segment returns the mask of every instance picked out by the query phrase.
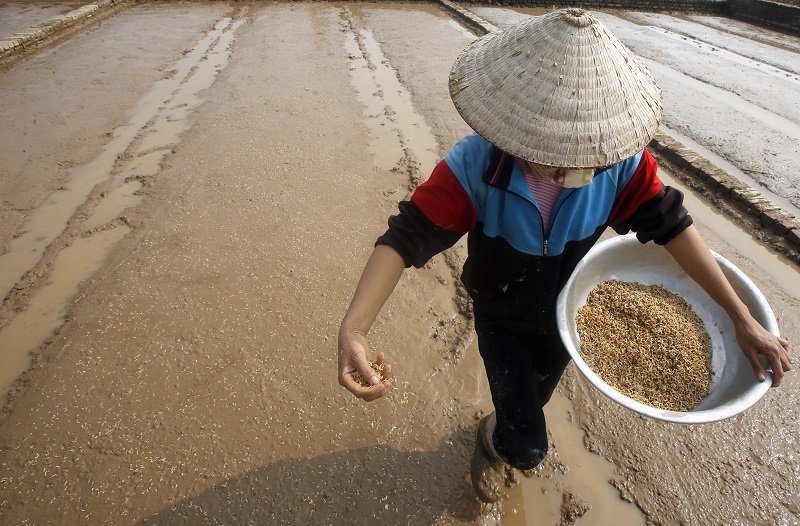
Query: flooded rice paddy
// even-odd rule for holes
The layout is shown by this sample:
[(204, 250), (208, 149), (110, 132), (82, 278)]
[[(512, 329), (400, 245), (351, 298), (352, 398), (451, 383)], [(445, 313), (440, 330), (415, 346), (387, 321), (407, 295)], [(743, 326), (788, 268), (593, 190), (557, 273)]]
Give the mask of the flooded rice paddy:
[[(678, 426), (649, 421), (611, 404), (570, 371), (547, 408), (552, 454), (529, 478), (521, 476), (505, 502), (481, 507), (468, 484), (467, 471), (478, 416), (492, 410), (463, 295), (455, 287), (465, 251), (463, 242), (418, 271), (407, 271), (373, 329), (372, 344), (389, 356), (398, 382), (389, 398), (368, 405), (351, 398), (336, 382), (336, 331), (367, 256), (386, 219), (467, 129), (448, 99), (447, 73), (459, 51), (476, 37), (433, 3), (134, 3), (98, 23), (0, 70), (0, 118), (17, 126), (0, 130), (3, 165), (0, 174), (0, 358), (5, 405), (0, 426), (0, 522), (11, 524), (298, 524), (712, 524), (796, 524), (800, 521), (797, 381), (793, 373), (752, 410), (730, 421), (704, 426)], [(745, 180), (793, 214), (800, 205), (799, 39), (715, 17), (596, 13), (648, 65), (665, 92), (665, 132)], [(747, 272), (768, 297), (786, 338), (798, 342), (799, 270), (761, 245), (735, 223), (687, 191), (687, 205), (710, 246)], [(49, 15), (62, 5), (10, 2), (0, 5), (0, 30), (10, 33), (39, 22), (30, 13), (36, 4)], [(480, 7), (473, 11), (499, 28), (543, 11)]]

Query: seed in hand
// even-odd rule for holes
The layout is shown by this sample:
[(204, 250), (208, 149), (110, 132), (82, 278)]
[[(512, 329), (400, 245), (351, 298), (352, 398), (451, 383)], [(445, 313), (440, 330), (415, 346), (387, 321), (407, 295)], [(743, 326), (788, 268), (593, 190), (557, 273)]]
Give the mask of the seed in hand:
[[(379, 379), (383, 383), (388, 383), (390, 380), (383, 375), (384, 364), (369, 362), (369, 364), (376, 373)], [(358, 371), (353, 371), (355, 372), (351, 373), (355, 381), (360, 385), (364, 387), (370, 387), (371, 385), (368, 381), (364, 379)]]

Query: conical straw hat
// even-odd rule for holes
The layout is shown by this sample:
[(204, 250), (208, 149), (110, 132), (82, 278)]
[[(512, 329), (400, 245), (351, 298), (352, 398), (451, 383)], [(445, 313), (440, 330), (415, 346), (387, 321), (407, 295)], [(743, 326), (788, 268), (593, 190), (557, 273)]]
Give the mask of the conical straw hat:
[(467, 47), (456, 60), (450, 75), (450, 94), (457, 109), (466, 122), (478, 133), (501, 149), (519, 158), (549, 166), (584, 168), (610, 165), (625, 159), (642, 150), (656, 133), (662, 114), (661, 92), (651, 75), (635, 56), (594, 17), (581, 9), (570, 8), (532, 18), (502, 31), (488, 34)]

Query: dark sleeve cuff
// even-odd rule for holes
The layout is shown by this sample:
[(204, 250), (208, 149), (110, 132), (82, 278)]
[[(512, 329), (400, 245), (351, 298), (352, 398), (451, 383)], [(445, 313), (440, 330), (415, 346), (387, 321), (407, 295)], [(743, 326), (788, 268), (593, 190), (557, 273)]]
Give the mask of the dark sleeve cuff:
[(450, 247), (456, 243), (462, 234), (438, 227), (427, 218), (412, 201), (404, 201), (399, 204), (400, 213), (389, 218), (387, 231), (377, 239), (375, 245), (389, 245), (403, 258), (406, 268), (412, 266), (419, 268), (435, 255)]
[(660, 245), (665, 245), (691, 225), (693, 221), (683, 204), (683, 193), (676, 189), (671, 187), (664, 187), (659, 194), (642, 204), (628, 220), (614, 227), (615, 232), (623, 235), (629, 231), (635, 232), (639, 241), (645, 243), (652, 241)]

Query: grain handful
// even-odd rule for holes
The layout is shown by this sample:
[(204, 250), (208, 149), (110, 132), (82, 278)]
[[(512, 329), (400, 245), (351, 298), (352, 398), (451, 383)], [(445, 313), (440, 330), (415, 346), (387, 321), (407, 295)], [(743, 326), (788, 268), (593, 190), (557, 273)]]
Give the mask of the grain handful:
[[(384, 376), (383, 372), (384, 364), (380, 364), (372, 362), (369, 362), (370, 367), (375, 371), (381, 383), (389, 382), (389, 379)], [(363, 387), (370, 387), (371, 385), (366, 379), (365, 380), (357, 370), (351, 373), (355, 381), (359, 383)]]
[(591, 369), (607, 383), (625, 395), (656, 408), (677, 411), (687, 411), (699, 404), (709, 391), (712, 371), (710, 339), (702, 321), (683, 298), (660, 286), (618, 281), (608, 281), (599, 284), (590, 291), (586, 304), (579, 309), (576, 322), (581, 341), (581, 355)]

